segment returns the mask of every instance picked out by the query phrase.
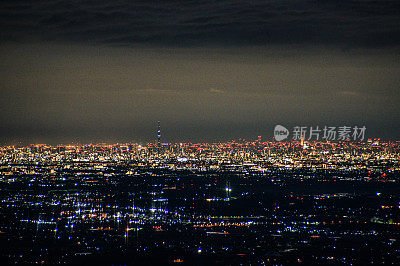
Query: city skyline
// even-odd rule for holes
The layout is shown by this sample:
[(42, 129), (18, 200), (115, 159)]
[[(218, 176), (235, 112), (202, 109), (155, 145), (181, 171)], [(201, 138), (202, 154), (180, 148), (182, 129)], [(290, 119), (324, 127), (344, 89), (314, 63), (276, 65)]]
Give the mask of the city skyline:
[(295, 126), (288, 129), (280, 125), (275, 125), (274, 129), (269, 134), (245, 137), (241, 136), (237, 137), (229, 137), (225, 136), (221, 138), (207, 139), (180, 138), (174, 139), (167, 135), (167, 139), (161, 129), (161, 121), (157, 121), (156, 127), (147, 139), (141, 141), (129, 139), (111, 140), (97, 139), (93, 139), (86, 142), (78, 137), (74, 141), (54, 142), (38, 142), (19, 141), (0, 143), (2, 146), (47, 145), (53, 146), (66, 145), (92, 145), (103, 144), (112, 145), (128, 143), (134, 144), (155, 145), (158, 147), (165, 145), (177, 143), (207, 143), (211, 144), (218, 143), (225, 143), (238, 141), (247, 142), (255, 141), (267, 143), (280, 142), (296, 142), (296, 141), (329, 143), (342, 142), (353, 142), (357, 143), (366, 142), (377, 141), (398, 142), (399, 140), (388, 139), (370, 136), (367, 132), (367, 127), (356, 125), (351, 126), (347, 125), (343, 126), (324, 125), (323, 127), (318, 126)]

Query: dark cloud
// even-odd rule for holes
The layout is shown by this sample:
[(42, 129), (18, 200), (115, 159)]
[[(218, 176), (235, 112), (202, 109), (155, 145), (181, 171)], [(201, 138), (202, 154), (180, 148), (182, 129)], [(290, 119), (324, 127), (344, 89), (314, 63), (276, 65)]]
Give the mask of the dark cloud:
[(26, 1), (5, 0), (0, 3), (1, 40), (6, 41), (18, 41), (47, 40), (122, 44), (148, 43), (159, 45), (192, 46), (212, 44), (223, 45), (234, 45), (303, 44), (382, 47), (387, 46), (398, 46), (400, 37), (400, 1), (381, 0), (377, 1), (326, 0), (322, 1), (289, 0), (251, 1), (126, 1), (93, 1), (89, 0), (61, 1), (48, 0)]
[(307, 1), (303, 0), (196, 1), (60, 0), (2, 0), (0, 6), (0, 143), (23, 140), (29, 142), (112, 141), (151, 141), (154, 134), (155, 121), (162, 120), (165, 140), (221, 140), (240, 137), (269, 136), (274, 125), (367, 125), (369, 135), (399, 140), (400, 64), (400, 1), (340, 0)]

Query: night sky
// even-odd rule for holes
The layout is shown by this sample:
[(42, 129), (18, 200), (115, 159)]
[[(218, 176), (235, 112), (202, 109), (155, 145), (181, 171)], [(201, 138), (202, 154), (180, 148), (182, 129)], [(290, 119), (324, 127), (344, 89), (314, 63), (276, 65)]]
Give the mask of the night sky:
[(300, 0), (240, 1), (108, 1), (2, 0), (0, 4), (0, 143), (44, 143), (152, 141), (156, 138), (157, 119), (161, 121), (164, 141), (221, 141), (240, 138), (253, 139), (260, 135), (271, 138), (274, 125), (297, 126), (367, 126), (366, 136), (400, 141), (400, 1)]

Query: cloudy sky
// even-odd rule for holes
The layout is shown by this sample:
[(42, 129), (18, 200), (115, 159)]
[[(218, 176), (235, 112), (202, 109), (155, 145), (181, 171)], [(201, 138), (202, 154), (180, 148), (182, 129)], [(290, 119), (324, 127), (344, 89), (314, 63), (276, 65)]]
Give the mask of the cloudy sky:
[(2, 0), (0, 7), (0, 143), (27, 142), (63, 143), (101, 141), (114, 142), (155, 140), (156, 120), (162, 121), (164, 141), (207, 141), (240, 138), (271, 137), (274, 125), (297, 126), (367, 126), (366, 136), (400, 140), (400, 1), (366, 1), (334, 0), (312, 1), (297, 0), (243, 1), (106, 1)]

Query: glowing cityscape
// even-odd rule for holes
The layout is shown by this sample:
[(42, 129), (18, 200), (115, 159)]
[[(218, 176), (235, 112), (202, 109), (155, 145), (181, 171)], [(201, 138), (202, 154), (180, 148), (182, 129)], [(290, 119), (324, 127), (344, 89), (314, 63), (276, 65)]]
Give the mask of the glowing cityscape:
[(3, 257), (9, 262), (27, 263), (82, 264), (92, 261), (126, 264), (147, 261), (158, 263), (284, 264), (291, 263), (395, 263), (400, 255), (399, 235), (400, 231), (399, 164), (400, 142), (386, 142), (376, 139), (363, 142), (316, 142), (290, 141), (286, 142), (266, 141), (259, 137), (253, 141), (240, 140), (223, 143), (183, 143), (115, 144), (2, 146), (0, 156), (1, 213), (0, 236), (6, 247)]
[(288, 0), (250, 0), (155, 1), (137, 0), (1, 0), (0, 5), (0, 265), (109, 265), (222, 265), (400, 265), (400, 0)]

